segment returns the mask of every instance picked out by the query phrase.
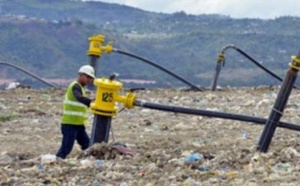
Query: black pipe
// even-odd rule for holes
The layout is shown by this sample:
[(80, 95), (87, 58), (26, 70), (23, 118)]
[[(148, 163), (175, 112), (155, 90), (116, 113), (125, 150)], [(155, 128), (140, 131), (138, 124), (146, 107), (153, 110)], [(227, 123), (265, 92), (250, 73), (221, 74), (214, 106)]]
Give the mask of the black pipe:
[[(285, 107), (289, 97), (292, 90), (292, 88), (297, 78), (297, 74), (300, 67), (300, 63), (293, 61), (293, 62), (290, 68), (287, 72), (284, 80), (281, 86), (281, 88), (278, 94), (274, 105), (267, 121), (263, 132), (260, 138), (257, 148), (260, 152), (267, 152), (273, 136), (276, 130), (277, 124), (281, 117), (282, 117), (284, 110)], [(300, 50), (296, 58), (298, 60), (300, 60)]]
[[(225, 51), (228, 49), (233, 49), (240, 53), (241, 54), (252, 62), (260, 68), (269, 74), (273, 77), (281, 82), (284, 80), (273, 72), (262, 65), (249, 55), (245, 52), (239, 48), (233, 45), (229, 45), (225, 47), (224, 47), (220, 54), (224, 55)], [(213, 92), (216, 89), (217, 81), (218, 76), (214, 76), (213, 83), (211, 89)], [(214, 72), (219, 74), (221, 69), (218, 69), (216, 68), (216, 72)], [(219, 65), (220, 61), (218, 61), (216, 65), (222, 67)], [(297, 86), (293, 85), (293, 88), (298, 88)], [(220, 62), (224, 62), (226, 60), (224, 60)], [(219, 71), (217, 73), (217, 70)]]
[(217, 65), (216, 65), (213, 77), (213, 81), (211, 86), (211, 90), (214, 91), (216, 90), (217, 82), (222, 66), (223, 63), (224, 65), (225, 60), (223, 57), (222, 59), (218, 59)]
[[(97, 61), (99, 57), (100, 56), (93, 55), (89, 55), (90, 59), (90, 65), (94, 68), (95, 76), (96, 77), (98, 76), (96, 76), (97, 74)], [(95, 88), (93, 84), (93, 80), (90, 84), (87, 85), (89, 86), (87, 86), (89, 90), (95, 90)]]
[[(263, 70), (269, 74), (273, 77), (281, 82), (283, 82), (283, 79), (277, 75), (273, 72), (269, 70), (265, 67), (259, 63), (243, 51), (241, 49), (237, 48), (235, 49), (239, 52), (254, 63), (255, 64), (261, 68)], [(293, 88), (298, 88), (297, 86), (293, 85)]]
[(52, 87), (57, 87), (53, 84), (48, 82), (37, 76), (32, 73), (31, 73), (28, 71), (20, 67), (19, 66), (4, 62), (0, 61), (0, 65), (1, 64), (9, 66), (16, 68), (16, 69), (21, 71), (27, 74), (40, 81)]
[(103, 142), (108, 143), (109, 139), (111, 124), (111, 119), (113, 119), (109, 116), (103, 116), (95, 114), (94, 117), (92, 128), (91, 136), (90, 141), (90, 146), (91, 146), (96, 143), (101, 143)]
[(132, 57), (138, 59), (151, 65), (169, 74), (177, 79), (190, 86), (193, 90), (202, 91), (202, 89), (201, 89), (192, 83), (182, 77), (167, 69), (147, 59), (141, 57), (134, 54), (117, 49), (113, 49), (113, 51), (118, 53)]
[[(229, 113), (213, 111), (197, 109), (182, 107), (175, 106), (171, 106), (154, 103), (147, 102), (136, 100), (134, 103), (135, 106), (152, 109), (170, 112), (181, 113), (185, 114), (198, 115), (212, 117), (216, 117), (225, 119), (229, 119), (242, 121), (247, 122), (251, 122), (259, 124), (265, 124), (267, 120), (268, 119), (256, 117), (243, 115)], [(278, 126), (284, 128), (292, 130), (300, 131), (300, 126), (293, 124), (285, 122), (278, 121)]]

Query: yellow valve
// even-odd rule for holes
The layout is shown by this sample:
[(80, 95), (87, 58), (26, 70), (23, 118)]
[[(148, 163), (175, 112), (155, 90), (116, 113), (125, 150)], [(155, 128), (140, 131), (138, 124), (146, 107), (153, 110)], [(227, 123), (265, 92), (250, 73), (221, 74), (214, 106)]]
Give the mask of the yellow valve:
[(300, 70), (300, 59), (295, 56), (293, 56), (291, 57), (292, 61), (289, 65), (290, 67), (298, 71)]
[(88, 52), (87, 50), (87, 55), (93, 55), (99, 57), (103, 56), (102, 55), (102, 51), (106, 52), (107, 53), (111, 53), (113, 50), (112, 46), (112, 42), (110, 42), (105, 46), (103, 46), (104, 40), (105, 40), (105, 36), (101, 35), (97, 35), (89, 37), (89, 41), (90, 43)]
[(125, 96), (119, 95), (118, 92), (123, 86), (121, 82), (104, 78), (102, 78), (94, 80), (94, 85), (96, 85), (97, 86), (96, 97), (95, 101), (91, 104), (91, 111), (95, 114), (101, 115), (104, 116), (115, 116), (117, 113), (117, 109), (118, 109), (115, 104), (116, 102), (120, 102), (124, 104), (124, 108), (125, 107), (130, 109), (134, 107), (133, 105), (135, 100), (135, 95), (132, 95), (134, 94), (130, 92)]
[(104, 36), (102, 35), (94, 35), (96, 36), (89, 37), (89, 40), (90, 44), (89, 49), (87, 53), (89, 55), (93, 55), (101, 57), (100, 56), (102, 55), (102, 51), (101, 50), (104, 40)]

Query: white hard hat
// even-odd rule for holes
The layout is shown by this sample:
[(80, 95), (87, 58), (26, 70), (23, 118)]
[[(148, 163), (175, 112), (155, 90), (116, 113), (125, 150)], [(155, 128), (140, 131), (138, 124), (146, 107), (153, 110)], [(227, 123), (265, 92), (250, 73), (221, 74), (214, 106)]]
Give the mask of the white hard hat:
[(95, 72), (93, 67), (89, 65), (83, 65), (85, 66), (81, 66), (78, 72), (79, 73), (83, 73), (93, 78), (95, 78)]

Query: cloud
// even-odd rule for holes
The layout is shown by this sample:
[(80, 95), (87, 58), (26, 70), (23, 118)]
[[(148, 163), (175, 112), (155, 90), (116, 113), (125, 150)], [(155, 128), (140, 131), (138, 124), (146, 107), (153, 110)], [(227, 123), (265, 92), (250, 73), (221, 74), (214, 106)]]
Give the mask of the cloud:
[(274, 0), (270, 1), (256, 0), (100, 0), (106, 2), (122, 4), (139, 8), (150, 11), (159, 12), (171, 13), (180, 11), (184, 11), (190, 14), (221, 14), (228, 15), (235, 18), (243, 18), (247, 17), (252, 18), (274, 18), (287, 15), (298, 16), (300, 15), (300, 11), (298, 10), (300, 6), (300, 0)]

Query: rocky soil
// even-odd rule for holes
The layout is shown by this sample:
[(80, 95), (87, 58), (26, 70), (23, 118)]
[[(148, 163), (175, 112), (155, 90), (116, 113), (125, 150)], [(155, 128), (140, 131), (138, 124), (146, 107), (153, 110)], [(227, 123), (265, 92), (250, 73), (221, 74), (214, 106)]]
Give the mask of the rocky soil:
[[(58, 89), (33, 90), (29, 89), (15, 89), (11, 90), (0, 90), (0, 186), (19, 185), (55, 185), (76, 186), (97, 185), (117, 186), (142, 185), (146, 186), (159, 185), (233, 185), (299, 185), (300, 167), (300, 133), (278, 127), (274, 136), (268, 153), (260, 153), (255, 150), (264, 126), (253, 123), (177, 113), (166, 112), (138, 107), (120, 112), (112, 121), (112, 130), (109, 145), (99, 144), (99, 148), (113, 149), (110, 144), (116, 142), (126, 143), (127, 148), (136, 152), (133, 156), (120, 153), (113, 156), (89, 156), (76, 145), (66, 160), (56, 159), (54, 155), (59, 147), (61, 138), (60, 127), (60, 119), (62, 112), (62, 101), (65, 90)], [(157, 89), (140, 91), (136, 92), (137, 99), (162, 104), (179, 106), (268, 118), (277, 95), (279, 89), (271, 87), (257, 87), (255, 88), (229, 88), (213, 92), (206, 90), (202, 92), (195, 92), (176, 89)], [(297, 124), (300, 120), (299, 110), (300, 106), (300, 90), (293, 90), (281, 121)], [(90, 134), (94, 115), (91, 114), (87, 130)]]

